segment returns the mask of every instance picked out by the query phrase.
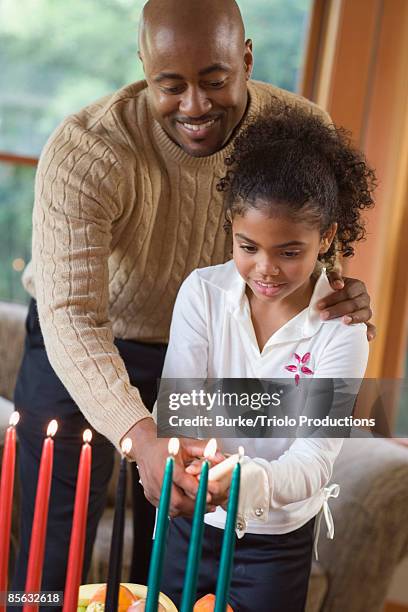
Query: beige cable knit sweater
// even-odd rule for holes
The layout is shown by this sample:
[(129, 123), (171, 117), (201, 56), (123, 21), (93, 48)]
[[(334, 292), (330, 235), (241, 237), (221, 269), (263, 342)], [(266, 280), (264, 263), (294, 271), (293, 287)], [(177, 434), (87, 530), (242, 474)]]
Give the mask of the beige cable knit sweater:
[[(124, 435), (137, 421), (149, 415), (140, 398), (138, 390), (130, 385), (126, 369), (112, 338), (132, 339), (150, 343), (167, 341), (173, 305), (179, 286), (193, 269), (223, 262), (229, 258), (230, 246), (223, 229), (222, 195), (216, 189), (217, 180), (225, 171), (224, 162), (231, 145), (213, 155), (202, 158), (192, 158), (170, 139), (150, 114), (147, 85), (142, 81), (128, 86), (67, 118), (48, 140), (38, 166), (33, 222), (33, 258), (24, 275), (25, 288), (37, 299), (40, 322), (48, 355), (53, 368), (89, 422), (117, 446)], [(252, 81), (249, 85), (250, 102), (247, 115), (258, 115), (262, 108), (271, 104), (274, 95), (294, 103), (313, 105), (304, 99), (266, 84)]]

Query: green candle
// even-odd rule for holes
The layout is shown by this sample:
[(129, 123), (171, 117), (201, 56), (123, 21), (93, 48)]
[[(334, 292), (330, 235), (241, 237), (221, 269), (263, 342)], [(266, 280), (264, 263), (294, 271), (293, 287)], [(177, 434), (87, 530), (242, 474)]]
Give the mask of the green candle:
[(214, 612), (225, 612), (227, 606), (233, 563), (236, 536), (235, 533), (238, 505), (240, 484), (241, 468), (239, 460), (233, 470), (231, 485), (230, 490), (224, 534), (221, 553), (220, 566), (216, 590), (216, 599)]
[(180, 612), (191, 612), (194, 606), (197, 589), (198, 570), (201, 556), (203, 534), (204, 530), (204, 517), (206, 506), (207, 489), (208, 481), (209, 463), (207, 459), (215, 455), (217, 448), (217, 443), (215, 439), (211, 439), (207, 445), (204, 451), (205, 460), (202, 465), (200, 476), (200, 481), (194, 511), (190, 543), (188, 553), (185, 578), (181, 603)]
[(147, 598), (146, 603), (145, 612), (157, 612), (158, 608), (158, 603), (166, 540), (169, 519), (168, 518), (173, 476), (174, 456), (178, 454), (179, 446), (179, 442), (177, 438), (171, 438), (169, 442), (169, 456), (166, 462), (161, 492), (156, 524), (155, 534), (149, 570)]

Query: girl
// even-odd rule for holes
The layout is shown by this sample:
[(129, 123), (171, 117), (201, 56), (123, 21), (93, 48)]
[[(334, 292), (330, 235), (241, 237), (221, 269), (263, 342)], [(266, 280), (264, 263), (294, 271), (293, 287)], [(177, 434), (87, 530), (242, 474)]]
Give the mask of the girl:
[[(365, 325), (345, 326), (341, 320), (322, 320), (315, 307), (318, 300), (331, 293), (325, 269), (335, 264), (338, 255), (353, 256), (353, 243), (365, 236), (360, 212), (373, 204), (374, 175), (359, 152), (353, 150), (343, 130), (323, 124), (320, 119), (298, 108), (280, 106), (250, 125), (235, 141), (226, 177), (220, 181), (219, 188), (225, 192), (226, 223), (233, 236), (233, 260), (225, 264), (194, 271), (182, 285), (175, 306), (162, 378), (293, 378), (300, 386), (303, 378), (360, 378), (364, 375), (368, 354)], [(300, 612), (304, 609), (311, 563), (315, 518), (323, 506), (335, 459), (341, 447), (341, 439), (311, 437), (302, 439), (253, 439), (245, 441), (246, 456), (243, 462), (237, 529), (238, 538), (229, 600), (235, 612)], [(219, 505), (215, 511), (206, 515), (206, 526), (198, 585), (198, 598), (215, 590), (224, 523), (229, 482), (219, 484), (212, 501)], [(190, 519), (178, 518), (171, 522), (162, 588), (176, 603), (180, 603), (191, 524)], [(237, 452), (237, 440), (220, 440), (222, 452)], [(188, 470), (197, 474), (199, 470), (194, 464)]]

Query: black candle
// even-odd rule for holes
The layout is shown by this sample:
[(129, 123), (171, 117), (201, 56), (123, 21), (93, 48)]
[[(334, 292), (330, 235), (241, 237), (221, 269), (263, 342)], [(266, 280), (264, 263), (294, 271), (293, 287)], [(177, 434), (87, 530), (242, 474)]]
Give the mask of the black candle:
[(110, 551), (105, 608), (105, 612), (117, 612), (122, 566), (125, 514), (126, 502), (127, 476), (127, 460), (125, 455), (130, 452), (131, 446), (131, 441), (128, 437), (122, 444), (122, 451), (124, 455), (121, 461), (117, 490)]

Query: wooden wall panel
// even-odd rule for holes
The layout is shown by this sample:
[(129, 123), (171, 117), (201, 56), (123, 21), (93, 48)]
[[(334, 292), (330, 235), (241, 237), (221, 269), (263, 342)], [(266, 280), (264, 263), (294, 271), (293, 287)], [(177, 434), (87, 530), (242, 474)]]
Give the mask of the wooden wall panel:
[(408, 91), (408, 0), (327, 0), (320, 12), (315, 12), (315, 21), (320, 17), (320, 31), (315, 22), (311, 33), (316, 39), (309, 42), (303, 91), (328, 110), (335, 122), (351, 130), (355, 143), (364, 150), (370, 163), (375, 167), (379, 180), (375, 209), (367, 214), (368, 241), (358, 244), (355, 259), (345, 261), (345, 273), (365, 280), (372, 298), (379, 335), (371, 347), (368, 377), (397, 377), (402, 376), (408, 329)]

